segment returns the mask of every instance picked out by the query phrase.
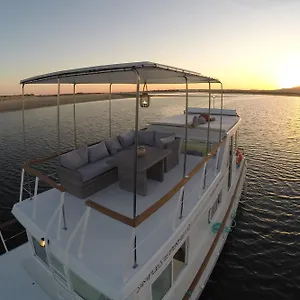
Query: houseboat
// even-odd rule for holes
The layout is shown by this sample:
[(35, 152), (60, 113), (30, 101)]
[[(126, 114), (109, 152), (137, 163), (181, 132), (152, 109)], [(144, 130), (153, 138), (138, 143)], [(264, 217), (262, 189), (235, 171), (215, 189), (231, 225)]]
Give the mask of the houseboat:
[[(57, 84), (57, 151), (47, 157), (33, 158), (28, 155), (21, 169), (20, 199), (13, 207), (12, 213), (25, 229), (29, 241), (8, 252), (4, 237), (0, 236), (6, 251), (0, 258), (1, 273), (0, 277), (1, 299), (30, 299), (139, 300), (186, 300), (199, 298), (219, 256), (228, 235), (235, 223), (234, 219), (244, 185), (247, 167), (245, 156), (238, 144), (238, 134), (241, 118), (235, 110), (224, 109), (222, 83), (217, 79), (191, 71), (150, 62), (136, 62), (59, 71), (21, 80), (23, 97), (26, 86), (36, 84)], [(109, 108), (109, 137), (90, 145), (78, 145), (76, 129), (76, 87), (81, 84), (106, 84), (110, 87)], [(183, 93), (185, 104), (180, 114), (152, 121), (139, 129), (139, 111), (151, 105), (150, 87), (172, 85), (185, 86)], [(111, 99), (112, 85), (135, 85), (135, 128), (117, 135), (112, 134)], [(60, 123), (60, 92), (62, 83), (73, 85), (74, 103), (74, 148), (66, 152), (61, 152)], [(189, 96), (194, 87), (205, 85), (208, 91), (206, 107), (190, 107)], [(40, 171), (39, 164), (52, 161), (58, 162), (57, 172), (59, 180), (53, 180), (46, 171)], [(220, 86), (220, 108), (212, 106), (212, 84)], [(39, 185), (42, 181), (50, 186), (48, 190), (40, 192)], [(25, 124), (24, 99), (23, 101), (23, 124)], [(26, 152), (26, 138), (24, 144)]]

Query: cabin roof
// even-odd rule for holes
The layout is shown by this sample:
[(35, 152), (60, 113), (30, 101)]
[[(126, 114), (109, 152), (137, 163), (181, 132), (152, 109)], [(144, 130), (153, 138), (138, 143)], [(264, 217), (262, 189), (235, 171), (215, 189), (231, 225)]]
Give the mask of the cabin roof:
[(136, 62), (116, 64), (97, 66), (72, 69), (59, 71), (36, 76), (21, 80), (19, 84), (58, 84), (58, 78), (61, 84), (137, 84), (137, 73), (140, 77), (140, 82), (150, 84), (183, 84), (187, 78), (188, 83), (222, 83), (217, 79), (206, 76), (196, 72), (147, 61)]

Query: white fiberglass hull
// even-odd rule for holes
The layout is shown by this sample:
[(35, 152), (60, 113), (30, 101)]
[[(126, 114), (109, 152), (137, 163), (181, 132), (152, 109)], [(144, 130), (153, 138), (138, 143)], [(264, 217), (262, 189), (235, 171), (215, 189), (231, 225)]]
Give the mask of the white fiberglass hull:
[[(199, 299), (200, 296), (210, 276), (217, 261), (225, 243), (229, 233), (230, 232), (225, 230), (222, 235), (215, 249), (214, 249), (213, 253), (205, 270), (202, 277), (198, 282), (195, 287), (192, 293), (186, 292), (189, 297), (188, 299), (193, 300)], [(237, 187), (236, 186), (237, 191), (235, 196), (234, 203), (230, 212), (230, 216), (234, 215), (238, 207), (242, 191), (244, 186), (247, 168), (247, 165), (245, 164), (244, 168), (241, 174), (241, 178)], [(232, 222), (232, 218), (229, 218), (227, 222), (227, 226), (230, 227)]]

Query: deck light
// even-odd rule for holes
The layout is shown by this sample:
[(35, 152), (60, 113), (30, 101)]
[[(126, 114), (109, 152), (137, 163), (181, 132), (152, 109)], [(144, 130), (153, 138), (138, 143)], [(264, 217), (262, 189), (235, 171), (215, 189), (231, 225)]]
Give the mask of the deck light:
[(150, 105), (150, 96), (148, 92), (147, 83), (144, 83), (143, 90), (140, 96), (140, 106), (143, 107), (149, 107)]
[(44, 238), (41, 238), (40, 242), (40, 246), (43, 247), (45, 247), (45, 243), (46, 245), (45, 240)]

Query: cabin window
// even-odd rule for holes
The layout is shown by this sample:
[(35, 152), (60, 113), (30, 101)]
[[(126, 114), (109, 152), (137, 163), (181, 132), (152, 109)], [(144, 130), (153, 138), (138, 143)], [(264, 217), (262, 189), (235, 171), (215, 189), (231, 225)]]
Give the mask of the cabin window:
[(152, 299), (155, 300), (159, 300), (163, 299), (163, 298), (171, 287), (172, 283), (172, 263), (170, 263), (160, 275), (152, 285)]
[[(208, 149), (207, 148), (207, 141), (192, 139), (188, 139), (187, 142), (187, 155), (191, 155), (203, 157), (207, 155), (206, 151), (211, 152), (211, 150), (218, 144), (211, 142), (209, 142)], [(181, 153), (185, 153), (185, 141), (184, 139), (182, 145), (181, 149)], [(214, 156), (216, 155), (215, 153)]]
[(81, 278), (74, 273), (70, 271), (70, 277), (75, 293), (79, 295), (82, 299), (87, 300), (112, 300), (91, 286), (87, 283)]
[(209, 210), (208, 215), (208, 223), (210, 223), (214, 216), (216, 212), (218, 207), (222, 200), (222, 192), (220, 192), (217, 198), (212, 206)]
[(56, 275), (66, 283), (66, 277), (63, 264), (54, 256), (51, 253), (51, 264)]
[(228, 190), (230, 189), (232, 182), (232, 168), (233, 152), (233, 140), (234, 142), (233, 136), (230, 137), (229, 150), (228, 165), (229, 165), (228, 174)]
[(155, 300), (161, 300), (167, 293), (171, 287), (173, 282), (175, 282), (179, 275), (186, 265), (187, 261), (187, 241), (185, 241), (175, 254), (173, 257), (172, 261), (165, 269), (152, 285), (152, 299)]
[(33, 236), (32, 238), (32, 242), (34, 250), (36, 256), (42, 260), (46, 265), (50, 265), (48, 263), (47, 255), (45, 247), (41, 247), (39, 241), (37, 241)]
[(179, 249), (176, 253), (173, 258), (173, 282), (176, 281), (176, 280), (180, 273), (186, 265), (186, 261), (187, 257), (186, 258), (187, 248), (187, 242), (185, 242)]

